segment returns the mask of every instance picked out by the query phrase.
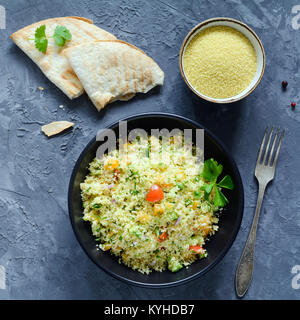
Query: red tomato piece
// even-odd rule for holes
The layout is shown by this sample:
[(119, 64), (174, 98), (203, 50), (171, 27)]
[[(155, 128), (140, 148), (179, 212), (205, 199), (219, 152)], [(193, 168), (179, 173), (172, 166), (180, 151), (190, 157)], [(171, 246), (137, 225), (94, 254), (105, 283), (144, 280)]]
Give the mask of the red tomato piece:
[(204, 253), (204, 249), (201, 247), (203, 246), (197, 245), (193, 246), (190, 246), (189, 249), (190, 250), (197, 254), (201, 254)]
[(146, 197), (146, 200), (150, 202), (157, 202), (163, 199), (164, 198), (164, 194), (162, 188), (156, 184), (152, 186)]
[(164, 232), (160, 234), (157, 239), (159, 242), (163, 241), (167, 238), (167, 234), (168, 233)]

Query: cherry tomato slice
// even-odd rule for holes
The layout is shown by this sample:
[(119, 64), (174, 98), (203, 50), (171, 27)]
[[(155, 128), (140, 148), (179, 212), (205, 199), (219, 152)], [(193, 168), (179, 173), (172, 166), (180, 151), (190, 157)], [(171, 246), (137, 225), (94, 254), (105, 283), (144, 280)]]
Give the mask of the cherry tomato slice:
[(163, 191), (160, 186), (159, 186), (155, 184), (155, 185), (152, 186), (146, 197), (146, 200), (150, 202), (157, 202), (163, 199), (164, 198), (164, 194)]
[(201, 247), (203, 246), (197, 245), (193, 246), (190, 246), (189, 249), (190, 250), (197, 254), (200, 254), (204, 252), (204, 249)]

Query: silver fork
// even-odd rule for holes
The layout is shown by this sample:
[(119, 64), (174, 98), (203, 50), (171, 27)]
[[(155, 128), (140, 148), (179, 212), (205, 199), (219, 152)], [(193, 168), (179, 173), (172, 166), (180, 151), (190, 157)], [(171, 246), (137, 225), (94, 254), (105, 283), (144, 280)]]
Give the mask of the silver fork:
[(280, 136), (278, 145), (275, 152), (275, 147), (279, 134), (279, 127), (276, 131), (270, 152), (268, 154), (274, 128), (271, 129), (264, 154), (263, 152), (268, 132), (268, 127), (267, 127), (260, 147), (255, 169), (255, 175), (258, 181), (259, 186), (257, 203), (254, 217), (249, 235), (238, 265), (235, 276), (235, 287), (237, 295), (240, 298), (244, 296), (250, 285), (252, 278), (254, 266), (254, 258), (256, 234), (261, 206), (265, 190), (269, 182), (273, 180), (276, 166), (281, 145), (285, 130), (283, 130)]

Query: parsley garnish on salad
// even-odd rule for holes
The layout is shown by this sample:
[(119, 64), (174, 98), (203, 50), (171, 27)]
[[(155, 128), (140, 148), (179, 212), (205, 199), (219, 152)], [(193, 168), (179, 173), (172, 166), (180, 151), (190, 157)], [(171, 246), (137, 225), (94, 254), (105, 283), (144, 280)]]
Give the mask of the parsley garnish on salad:
[(230, 176), (231, 175), (226, 175), (222, 180), (217, 183), (217, 180), (223, 170), (223, 166), (216, 161), (212, 157), (211, 159), (205, 160), (203, 170), (201, 176), (206, 182), (201, 188), (204, 192), (204, 196), (207, 201), (213, 189), (214, 193), (213, 204), (218, 207), (224, 207), (229, 201), (222, 192), (221, 188), (232, 190), (234, 189), (234, 184)]

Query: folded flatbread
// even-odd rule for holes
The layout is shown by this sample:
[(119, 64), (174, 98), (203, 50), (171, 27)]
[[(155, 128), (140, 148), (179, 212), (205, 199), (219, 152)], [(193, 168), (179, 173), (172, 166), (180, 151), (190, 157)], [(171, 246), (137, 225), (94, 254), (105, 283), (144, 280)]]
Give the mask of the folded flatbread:
[[(58, 18), (53, 18), (41, 21), (28, 26), (18, 31), (11, 35), (11, 38), (15, 43), (19, 47), (36, 63), (45, 75), (71, 99), (75, 98), (81, 95), (84, 91), (83, 87), (70, 65), (67, 59), (62, 53), (64, 49), (80, 44), (84, 42), (89, 42), (95, 40), (112, 40), (117, 38), (115, 36), (94, 25), (92, 21), (88, 19), (79, 17), (60, 17)], [(35, 35), (35, 30), (42, 25), (46, 25), (46, 36), (52, 36), (57, 25), (65, 26), (72, 33), (72, 39), (66, 42), (64, 46), (62, 47), (57, 46), (52, 38), (48, 39), (48, 47), (45, 54), (36, 49), (35, 42), (28, 39), (34, 39)]]
[(164, 80), (164, 74), (156, 62), (139, 49), (128, 43), (118, 40), (110, 40), (106, 41), (94, 41), (69, 48), (64, 51), (72, 67), (93, 103), (99, 111), (109, 103), (118, 100), (127, 100), (133, 97), (135, 93), (140, 92), (145, 93), (157, 85), (162, 85)]

